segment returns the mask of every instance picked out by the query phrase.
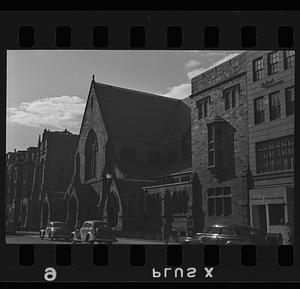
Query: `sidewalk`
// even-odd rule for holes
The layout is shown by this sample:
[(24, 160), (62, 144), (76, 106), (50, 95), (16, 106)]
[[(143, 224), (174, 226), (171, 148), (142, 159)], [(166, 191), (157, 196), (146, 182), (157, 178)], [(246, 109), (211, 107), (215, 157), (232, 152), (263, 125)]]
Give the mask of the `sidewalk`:
[(31, 235), (39, 235), (39, 231), (21, 231), (17, 230), (15, 234), (18, 235), (24, 235), (22, 236)]
[(180, 243), (173, 241), (169, 241), (168, 244), (164, 241), (160, 240), (156, 240), (142, 239), (138, 239), (128, 238), (118, 237), (118, 242), (114, 244), (141, 244), (145, 245), (149, 244), (166, 245), (177, 245)]

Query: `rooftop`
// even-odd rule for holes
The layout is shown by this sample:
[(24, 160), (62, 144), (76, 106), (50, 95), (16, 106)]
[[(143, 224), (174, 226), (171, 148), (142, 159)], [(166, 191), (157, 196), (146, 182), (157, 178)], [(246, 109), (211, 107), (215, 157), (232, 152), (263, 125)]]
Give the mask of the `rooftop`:
[(179, 141), (190, 125), (190, 108), (181, 100), (175, 99), (138, 91), (117, 87), (96, 82), (93, 82), (98, 100), (100, 105), (106, 127), (112, 138), (160, 144), (164, 144), (172, 142)]

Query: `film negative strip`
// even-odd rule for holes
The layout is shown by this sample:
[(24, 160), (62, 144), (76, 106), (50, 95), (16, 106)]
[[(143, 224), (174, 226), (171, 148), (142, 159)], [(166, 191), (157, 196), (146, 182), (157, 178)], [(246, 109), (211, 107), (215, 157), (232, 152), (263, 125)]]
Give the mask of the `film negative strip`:
[(299, 28), (299, 12), (162, 11), (124, 12), (101, 11), (87, 12), (44, 12), (0, 12), (1, 120), (1, 242), (0, 281), (39, 281), (44, 282), (75, 281), (91, 282), (158, 281), (299, 281), (298, 218), (294, 157), (295, 85), (297, 81), (295, 53), (299, 44), (296, 35)]

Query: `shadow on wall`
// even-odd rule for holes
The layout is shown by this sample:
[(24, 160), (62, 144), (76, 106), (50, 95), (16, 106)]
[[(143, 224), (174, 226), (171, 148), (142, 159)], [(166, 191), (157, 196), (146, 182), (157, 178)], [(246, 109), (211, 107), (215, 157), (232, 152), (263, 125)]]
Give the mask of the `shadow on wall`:
[(225, 121), (222, 124), (222, 137), (215, 141), (215, 154), (216, 162), (214, 166), (209, 168), (212, 175), (221, 182), (232, 179), (236, 177), (235, 158), (234, 137), (236, 130), (229, 122)]
[(222, 177), (222, 181), (228, 180), (236, 177), (235, 164), (235, 160), (234, 139), (234, 135), (236, 131), (236, 130), (229, 122), (225, 122), (224, 127), (224, 169)]

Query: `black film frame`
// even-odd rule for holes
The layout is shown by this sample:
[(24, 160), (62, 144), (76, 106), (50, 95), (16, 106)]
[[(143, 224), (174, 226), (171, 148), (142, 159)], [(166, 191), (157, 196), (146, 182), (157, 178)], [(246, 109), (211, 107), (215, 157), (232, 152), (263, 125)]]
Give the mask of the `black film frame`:
[[(298, 228), (299, 218), (299, 211), (295, 210), (295, 244), (293, 248), (272, 246), (256, 247), (256, 266), (241, 266), (241, 246), (223, 246), (206, 251), (203, 247), (186, 246), (168, 247), (164, 245), (147, 245), (140, 247), (130, 245), (108, 246), (108, 264), (104, 266), (93, 266), (93, 246), (35, 245), (23, 246), (9, 244), (5, 244), (5, 231), (4, 216), (5, 212), (4, 187), (5, 180), (6, 86), (6, 49), (121, 49), (164, 50), (168, 49), (199, 50), (217, 49), (228, 50), (242, 50), (251, 49), (255, 50), (292, 49), (296, 51), (299, 44), (297, 33), (299, 29), (299, 13), (288, 11), (181, 11), (138, 11), (130, 12), (96, 11), (92, 12), (68, 11), (47, 12), (43, 11), (0, 11), (0, 65), (1, 71), (0, 75), (1, 139), (1, 153), (0, 172), (1, 178), (0, 257), (0, 281), (44, 281), (44, 269), (51, 266), (57, 270), (57, 281), (107, 281), (111, 282), (122, 281), (179, 281), (172, 274), (165, 278), (152, 278), (152, 267), (162, 272), (163, 268), (184, 268), (195, 267), (202, 271), (204, 267), (213, 266), (213, 256), (219, 255), (219, 264), (214, 267), (214, 276), (212, 281), (299, 281), (299, 232)], [(19, 266), (19, 249), (29, 263), (33, 260), (33, 266)], [(181, 278), (180, 281), (209, 281), (202, 272), (195, 278)], [(93, 39), (93, 27), (99, 27), (100, 39)], [(62, 27), (61, 36), (55, 37), (57, 27)], [(299, 205), (299, 198), (295, 192), (295, 208)], [(61, 266), (57, 265), (57, 252), (61, 257)], [(65, 266), (69, 256), (68, 249), (71, 253), (70, 265)], [(296, 82), (299, 83), (299, 76), (296, 72)], [(286, 266), (280, 266), (278, 262), (284, 262)], [(299, 64), (296, 60), (296, 71), (298, 71)], [(294, 257), (290, 264), (289, 255)], [(132, 266), (131, 262), (136, 264), (142, 266)]]

